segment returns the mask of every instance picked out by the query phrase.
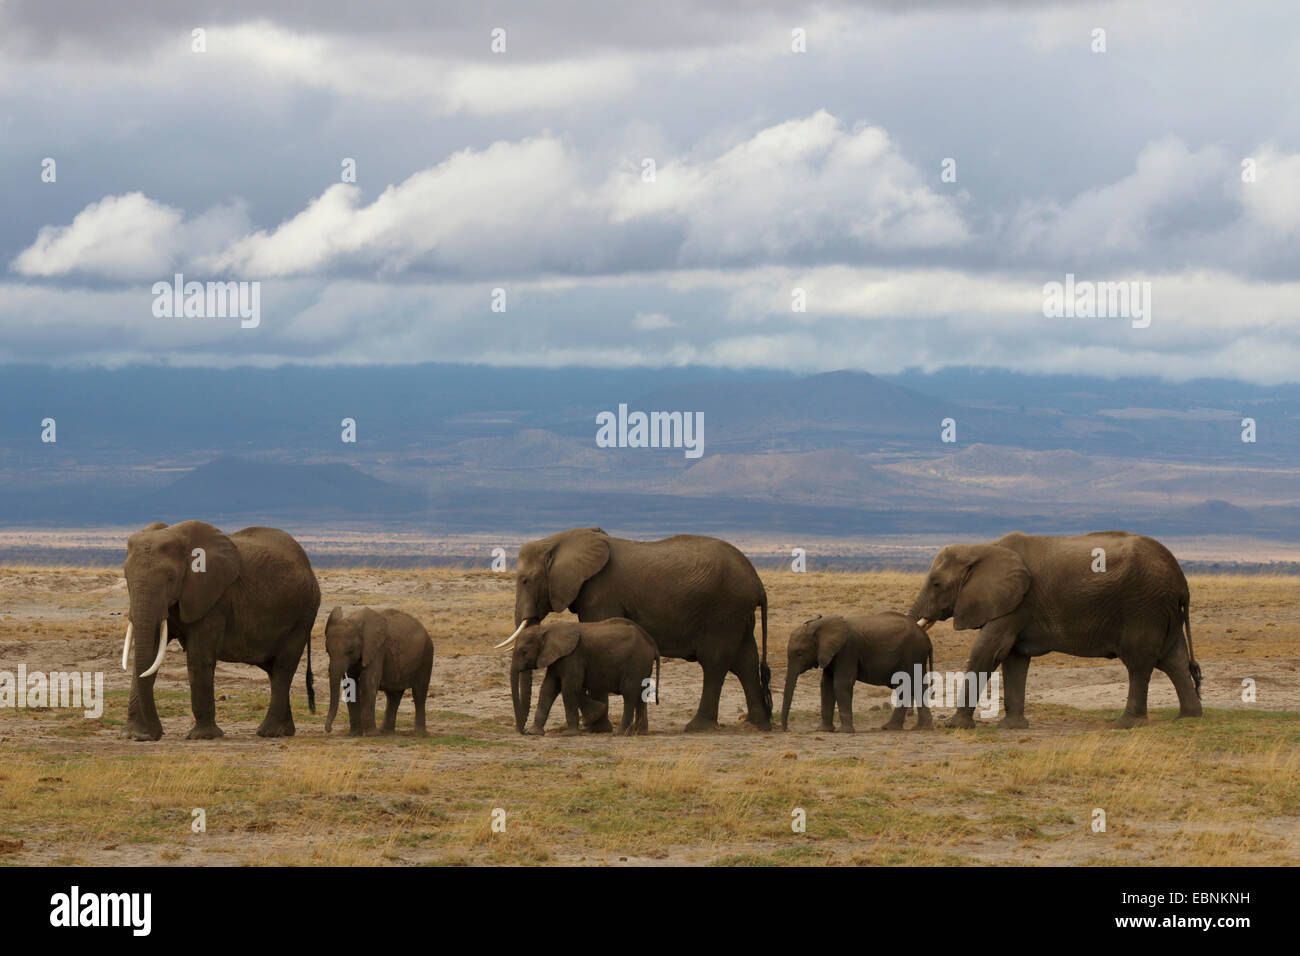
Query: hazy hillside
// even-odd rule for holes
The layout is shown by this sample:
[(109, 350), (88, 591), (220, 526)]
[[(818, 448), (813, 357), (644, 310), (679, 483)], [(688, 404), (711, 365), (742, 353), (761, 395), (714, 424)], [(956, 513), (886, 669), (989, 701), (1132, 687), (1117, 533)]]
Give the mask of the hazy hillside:
[[(7, 367), (0, 379), (0, 521), (9, 526), (135, 523), (194, 516), (268, 522), (285, 515), (324, 526), (354, 518), (439, 532), (608, 524), (669, 530), (738, 528), (799, 533), (979, 532), (1014, 526), (1042, 530), (1112, 526), (1257, 534), (1300, 539), (1300, 389), (1263, 390), (1220, 381), (1171, 386), (1146, 381), (987, 375), (968, 371), (887, 379), (850, 371), (806, 376), (699, 369), (639, 370), (508, 369), (460, 366), (201, 370), (150, 368), (84, 371)], [(631, 410), (703, 412), (705, 455), (692, 461), (679, 449), (596, 447), (596, 415), (624, 404)], [(1256, 418), (1258, 442), (1242, 443), (1240, 420)], [(57, 420), (57, 443), (41, 442), (41, 420)], [(940, 440), (941, 421), (956, 420), (956, 443)], [(345, 417), (356, 421), (356, 443), (342, 441)]]

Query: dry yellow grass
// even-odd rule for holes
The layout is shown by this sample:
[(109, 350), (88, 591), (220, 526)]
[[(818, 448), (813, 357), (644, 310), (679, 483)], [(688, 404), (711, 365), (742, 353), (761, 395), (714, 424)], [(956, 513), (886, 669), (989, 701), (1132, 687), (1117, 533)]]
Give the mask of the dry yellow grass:
[[(0, 856), (0, 863), (507, 864), (658, 862), (769, 864), (1169, 863), (1173, 864), (1296, 863), (1300, 858), (1300, 713), (1293, 690), (1300, 647), (1297, 578), (1193, 577), (1193, 633), (1209, 686), (1228, 705), (1240, 670), (1261, 676), (1261, 704), (1211, 707), (1201, 722), (1173, 722), (1169, 710), (1154, 709), (1150, 725), (1127, 733), (1105, 729), (1123, 703), (1123, 690), (1103, 682), (1082, 708), (1045, 701), (1047, 689), (1088, 688), (1110, 663), (1054, 656), (1035, 663), (1030, 679), (1030, 731), (826, 734), (814, 732), (815, 681), (801, 687), (789, 735), (747, 732), (733, 724), (737, 689), (728, 681), (723, 731), (697, 738), (678, 732), (699, 691), (698, 667), (672, 661), (666, 706), (652, 711), (650, 737), (519, 738), (510, 725), (503, 656), (488, 651), (512, 616), (510, 577), (477, 570), (323, 570), (324, 602), (402, 607), (425, 621), (438, 645), (429, 739), (324, 737), (295, 682), (296, 739), (264, 742), (250, 734), (267, 702), (264, 678), (247, 668), (218, 674), (218, 716), (229, 737), (205, 744), (181, 740), (189, 719), (183, 660), (168, 660), (159, 703), (168, 734), (159, 744), (137, 745), (118, 740), (126, 687), (115, 667), (125, 595), (116, 571), (3, 567), (0, 572), (8, 614), (0, 620), (0, 654), (10, 641), (31, 662), (53, 666), (70, 655), (111, 675), (105, 716), (90, 722), (61, 711), (0, 711), (0, 843), (24, 845)], [(770, 655), (780, 691), (785, 634), (816, 613), (907, 606), (920, 575), (764, 572), (772, 603)], [(939, 660), (962, 662), (971, 637), (943, 625), (933, 631)], [(881, 723), (867, 709), (882, 698), (859, 688), (864, 727)], [(206, 810), (207, 832), (191, 832), (194, 807)], [(1093, 813), (1105, 811), (1106, 831), (1093, 832)], [(494, 810), (505, 811), (505, 830), (493, 829)], [(801, 809), (807, 831), (790, 826)], [(410, 727), (408, 701), (398, 728)]]

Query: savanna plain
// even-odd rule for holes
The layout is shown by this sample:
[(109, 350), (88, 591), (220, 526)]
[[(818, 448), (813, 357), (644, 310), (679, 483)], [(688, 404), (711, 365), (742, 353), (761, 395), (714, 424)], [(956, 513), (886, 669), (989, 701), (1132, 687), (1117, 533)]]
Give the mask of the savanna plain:
[[(818, 732), (818, 679), (812, 672), (800, 681), (789, 733), (753, 731), (741, 722), (744, 699), (735, 677), (724, 688), (719, 732), (683, 735), (698, 700), (702, 674), (695, 663), (666, 660), (649, 736), (520, 737), (513, 729), (506, 652), (491, 649), (512, 630), (513, 576), (466, 568), (317, 569), (325, 599), (312, 644), (319, 712), (307, 710), (305, 658), (292, 689), (297, 736), (266, 741), (253, 735), (269, 700), (268, 681), (251, 665), (217, 665), (218, 722), (228, 736), (212, 742), (185, 741), (191, 721), (184, 655), (173, 645), (160, 673), (156, 697), (166, 736), (155, 744), (121, 740), (129, 676), (119, 668), (127, 594), (120, 568), (0, 566), (0, 670), (103, 671), (106, 699), (98, 719), (73, 710), (0, 708), (0, 864), (352, 865), (365, 864), (803, 865), (888, 864), (1229, 865), (1296, 864), (1300, 851), (1300, 577), (1190, 575), (1194, 647), (1204, 672), (1204, 720), (1177, 721), (1173, 686), (1158, 671), (1151, 680), (1151, 722), (1133, 731), (1109, 729), (1125, 703), (1126, 673), (1118, 663), (1048, 655), (1030, 666), (1026, 730), (950, 730), (885, 732), (887, 689), (856, 686), (856, 735)], [(423, 620), (436, 645), (427, 737), (414, 736), (409, 693), (392, 737), (356, 738), (322, 730), (327, 698), (323, 621), (334, 604), (398, 607)], [(785, 635), (818, 613), (907, 608), (923, 577), (918, 573), (763, 573), (771, 605), (769, 656), (778, 706), (785, 675)], [(962, 669), (973, 633), (933, 628), (938, 670)], [(206, 831), (193, 832), (194, 810), (203, 809)], [(1242, 700), (1246, 680), (1254, 681), (1256, 700)], [(794, 832), (798, 809), (807, 817), (804, 832)], [(504, 811), (504, 831), (492, 828), (497, 810)]]

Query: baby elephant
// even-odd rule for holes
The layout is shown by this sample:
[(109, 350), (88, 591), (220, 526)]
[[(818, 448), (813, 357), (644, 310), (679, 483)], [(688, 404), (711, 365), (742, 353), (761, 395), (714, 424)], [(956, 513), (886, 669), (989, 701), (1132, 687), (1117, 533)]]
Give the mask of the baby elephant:
[[(647, 701), (652, 695), (657, 704), (659, 651), (653, 639), (635, 622), (622, 618), (611, 618), (598, 622), (582, 623), (572, 622), (532, 625), (521, 633), (512, 655), (511, 684), (517, 731), (541, 736), (556, 694), (562, 695), (567, 723), (562, 736), (578, 735), (580, 702), (585, 698), (603, 699), (610, 694), (620, 694), (625, 702), (619, 734), (644, 733), (648, 731)], [(538, 667), (547, 670), (540, 692), (533, 728), (525, 730), (531, 698), (532, 671)], [(653, 691), (650, 686), (652, 669), (654, 673)]]
[(415, 730), (422, 735), (426, 733), (425, 706), (434, 654), (433, 644), (425, 628), (419, 621), (399, 610), (361, 608), (346, 612), (336, 605), (327, 619), (325, 638), (329, 657), (330, 705), (324, 729), (329, 734), (337, 713), (342, 680), (345, 676), (354, 680), (354, 700), (348, 702), (350, 735), (375, 735), (375, 703), (378, 689), (385, 691), (387, 702), (382, 733), (394, 731), (399, 703), (406, 688), (412, 690), (415, 707)]
[[(932, 669), (932, 646), (927, 633), (908, 617), (892, 612), (862, 615), (818, 617), (801, 625), (790, 637), (788, 643), (788, 665), (781, 718), (782, 730), (787, 729), (788, 716), (798, 675), (814, 666), (822, 668), (821, 693), (821, 731), (832, 732), (834, 710), (838, 703), (842, 732), (854, 733), (852, 702), (854, 682), (893, 687), (897, 683), (896, 674), (906, 673), (909, 687), (917, 690), (918, 730), (933, 727), (930, 710), (919, 696), (916, 667), (924, 674)], [(890, 719), (881, 729), (902, 730), (909, 702), (904, 701), (903, 706), (896, 706)]]

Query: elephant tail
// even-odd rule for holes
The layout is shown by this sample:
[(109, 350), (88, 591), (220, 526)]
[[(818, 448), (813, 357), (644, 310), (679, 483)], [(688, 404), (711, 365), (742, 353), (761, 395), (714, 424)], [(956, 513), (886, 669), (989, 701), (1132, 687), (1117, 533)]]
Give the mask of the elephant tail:
[(770, 686), (771, 672), (767, 662), (768, 624), (768, 602), (765, 594), (760, 604), (762, 637), (760, 673), (760, 687), (763, 705), (766, 713), (766, 717), (770, 720), (773, 712), (773, 704)]
[(1190, 627), (1190, 600), (1185, 598), (1182, 602), (1182, 625), (1185, 635), (1189, 660), (1189, 668), (1199, 700), (1202, 678), (1202, 671), (1194, 656), (1192, 637)]
[(654, 701), (658, 706), (659, 702), (660, 670), (660, 662), (661, 658), (656, 651), (655, 664), (655, 696)]
[(311, 638), (309, 633), (307, 644), (307, 656), (306, 687), (309, 709), (312, 714), (316, 714), (315, 691), (314, 693), (313, 674), (311, 664)]

